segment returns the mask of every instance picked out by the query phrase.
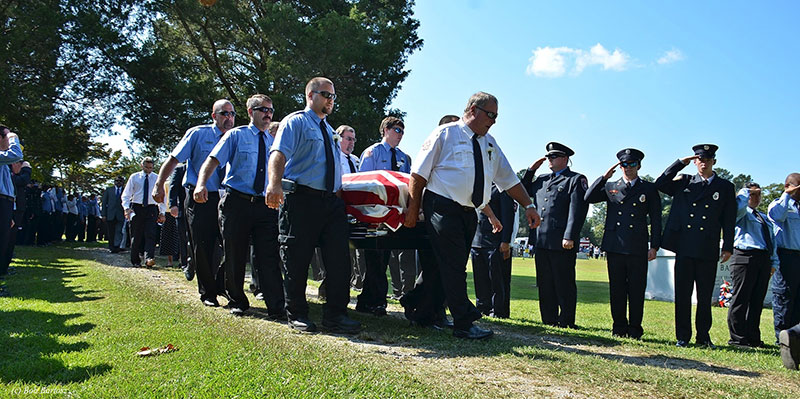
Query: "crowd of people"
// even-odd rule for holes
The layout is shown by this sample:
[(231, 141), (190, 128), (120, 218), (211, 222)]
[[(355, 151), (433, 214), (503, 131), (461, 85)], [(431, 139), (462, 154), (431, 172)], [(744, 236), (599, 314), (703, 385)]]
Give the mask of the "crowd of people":
[[(255, 93), (246, 102), (248, 124), (235, 127), (236, 112), (231, 102), (223, 99), (213, 103), (210, 124), (191, 127), (155, 174), (153, 159), (142, 160), (142, 171), (118, 180), (102, 194), (100, 211), (95, 196), (64, 196), (58, 188), (42, 187), (40, 198), (43, 228), (34, 229), (44, 244), (65, 232), (79, 240), (98, 218), (104, 219), (111, 252), (121, 251), (124, 224), (129, 226), (131, 265), (153, 267), (158, 225), (170, 219), (177, 241), (170, 248), (181, 260), (187, 279), (197, 276), (199, 298), (205, 306), (219, 307), (221, 297), (232, 315), (246, 315), (251, 305), (244, 289), (247, 262), (251, 264), (256, 298), (265, 302), (269, 317), (300, 331), (315, 332), (318, 325), (310, 319), (306, 294), (309, 264), (313, 264), (324, 292), (322, 326), (329, 331), (352, 334), (361, 330), (361, 324), (348, 316), (349, 288), (361, 289), (354, 311), (380, 316), (386, 315), (389, 267), (393, 294), (412, 323), (440, 330), (450, 328), (456, 338), (483, 339), (494, 333), (473, 323), (483, 316), (509, 318), (512, 229), (519, 206), (532, 230), (540, 312), (543, 324), (574, 329), (577, 298), (575, 263), (589, 203), (607, 202), (604, 237), (598, 249), (607, 259), (613, 335), (641, 339), (647, 267), (660, 247), (675, 252), (675, 345), (686, 347), (692, 338), (692, 293), (696, 288), (695, 345), (715, 349), (710, 337), (712, 296), (718, 261), (731, 261), (734, 291), (728, 318), (731, 346), (764, 347), (758, 323), (768, 284), (772, 281), (776, 341), (787, 348), (787, 358), (797, 363), (800, 311), (800, 173), (787, 176), (784, 193), (770, 205), (767, 214), (759, 213), (760, 187), (752, 182), (736, 194), (733, 184), (713, 173), (718, 145), (695, 144), (690, 155), (674, 161), (654, 183), (638, 178), (644, 152), (628, 147), (616, 153), (617, 162), (592, 183), (569, 167), (574, 151), (564, 144), (550, 141), (520, 180), (489, 131), (498, 116), (498, 99), (481, 91), (470, 97), (461, 116), (446, 115), (426, 139), (414, 160), (398, 147), (405, 133), (403, 120), (390, 116), (380, 122), (381, 141), (368, 147), (358, 158), (353, 153), (357, 132), (345, 124), (334, 130), (327, 121), (337, 97), (332, 80), (317, 76), (305, 85), (306, 108), (289, 113), (280, 123), (272, 120), (275, 111), (271, 97)], [(380, 170), (408, 173), (410, 191), (403, 225), (427, 237), (430, 247), (350, 250), (348, 220), (341, 194), (343, 174)], [(4, 164), (19, 162), (13, 135), (0, 142)], [(471, 256), (477, 302), (468, 298), (466, 265)], [(660, 192), (674, 199), (662, 229)], [(679, 173), (692, 162), (697, 173)], [(536, 175), (546, 161), (549, 172)], [(84, 239), (95, 239), (93, 230)], [(611, 179), (618, 170), (622, 178)]]

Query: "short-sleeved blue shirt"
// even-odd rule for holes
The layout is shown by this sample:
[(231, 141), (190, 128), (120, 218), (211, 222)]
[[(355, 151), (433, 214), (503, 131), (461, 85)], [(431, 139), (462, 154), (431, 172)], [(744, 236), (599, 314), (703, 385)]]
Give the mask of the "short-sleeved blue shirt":
[[(207, 124), (194, 127), (188, 130), (170, 155), (175, 158), (180, 162), (187, 162), (187, 169), (183, 179), (182, 185), (186, 187), (196, 185), (200, 169), (204, 161), (209, 155), (214, 147), (219, 141), (223, 134), (215, 124)], [(207, 180), (206, 185), (209, 192), (219, 190), (221, 181), (217, 178), (223, 174), (218, 171)], [(220, 167), (224, 167), (223, 163)]]
[[(391, 163), (391, 146), (385, 142), (374, 144), (366, 149), (361, 156), (361, 162), (359, 171), (362, 172), (377, 170), (392, 170)], [(399, 172), (410, 173), (411, 167), (411, 160), (409, 156), (396, 147), (395, 150), (395, 156)]]
[[(222, 185), (246, 194), (258, 196), (264, 196), (268, 178), (268, 170), (265, 174), (264, 189), (257, 194), (254, 189), (254, 182), (258, 163), (259, 131), (253, 124), (230, 129), (211, 151), (210, 156), (216, 158), (220, 163), (221, 168), (227, 166), (226, 173)], [(273, 137), (266, 131), (262, 136), (265, 143), (265, 166), (268, 161), (268, 151), (273, 142)]]
[(287, 159), (284, 175), (287, 179), (293, 180), (298, 184), (310, 187), (319, 190), (326, 190), (325, 181), (325, 151), (320, 122), (324, 122), (334, 158), (334, 192), (340, 190), (342, 175), (340, 156), (340, 150), (337, 144), (333, 139), (333, 129), (327, 122), (322, 120), (309, 107), (301, 111), (297, 111), (286, 116), (281, 122), (273, 144), (270, 151), (280, 151)]

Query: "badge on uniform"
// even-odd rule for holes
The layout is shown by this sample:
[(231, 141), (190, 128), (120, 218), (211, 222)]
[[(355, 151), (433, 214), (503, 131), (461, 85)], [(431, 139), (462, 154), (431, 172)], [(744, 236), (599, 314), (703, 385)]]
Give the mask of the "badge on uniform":
[(398, 169), (402, 169), (405, 163), (405, 160), (403, 159), (401, 159), (397, 161), (397, 165), (396, 165)]
[(613, 195), (617, 194), (619, 191), (620, 190), (611, 189), (613, 190), (609, 190), (609, 193)]
[(682, 191), (685, 193), (688, 193), (692, 191), (688, 188), (686, 188)]
[(492, 155), (494, 151), (493, 145), (490, 143), (488, 143), (488, 147), (487, 151), (490, 162), (492, 159)]
[(720, 196), (719, 193), (720, 192), (714, 192), (714, 195), (713, 193), (712, 197), (714, 200), (718, 200)]
[(584, 190), (587, 190), (588, 188), (588, 182), (586, 178), (587, 177), (582, 177), (581, 180), (582, 186)]
[(564, 187), (562, 186), (558, 186), (557, 190), (560, 192), (562, 192)]
[(646, 201), (646, 196), (645, 194), (641, 194), (639, 198), (639, 201), (643, 203)]
[(432, 146), (433, 142), (432, 138), (428, 138), (423, 144), (422, 146), (422, 150), (424, 151), (428, 151)]

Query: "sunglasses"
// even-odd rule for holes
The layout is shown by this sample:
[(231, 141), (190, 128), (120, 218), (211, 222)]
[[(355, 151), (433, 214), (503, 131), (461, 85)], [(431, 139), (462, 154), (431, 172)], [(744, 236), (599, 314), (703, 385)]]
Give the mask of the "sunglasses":
[(400, 135), (404, 134), (404, 130), (402, 128), (396, 127), (391, 128), (397, 133), (402, 134)]
[(274, 113), (274, 108), (272, 107), (268, 107), (263, 106), (259, 107), (256, 107), (250, 108), (255, 111), (259, 111), (265, 113)]
[(545, 158), (550, 159), (555, 159), (563, 157), (565, 157), (565, 155), (557, 154), (549, 154), (545, 156), (547, 157)]
[(236, 112), (234, 111), (220, 111), (215, 113), (218, 115), (220, 115), (224, 117), (234, 117), (236, 116)]
[(312, 93), (315, 93), (320, 95), (327, 99), (335, 100), (337, 97), (338, 96), (334, 93), (333, 93), (326, 91), (312, 91)]
[(629, 162), (622, 162), (619, 164), (623, 167), (636, 167), (640, 164), (639, 163), (638, 161), (633, 161)]
[(489, 119), (495, 120), (497, 118), (498, 114), (497, 112), (491, 112), (484, 109), (476, 105), (475, 107), (485, 113)]

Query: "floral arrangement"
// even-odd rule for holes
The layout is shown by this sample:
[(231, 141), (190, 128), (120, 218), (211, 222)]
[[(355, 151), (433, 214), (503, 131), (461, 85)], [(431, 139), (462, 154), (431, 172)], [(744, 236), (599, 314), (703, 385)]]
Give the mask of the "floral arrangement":
[(718, 305), (721, 307), (730, 307), (730, 300), (732, 296), (732, 284), (724, 279), (720, 287), (720, 293), (718, 299)]

